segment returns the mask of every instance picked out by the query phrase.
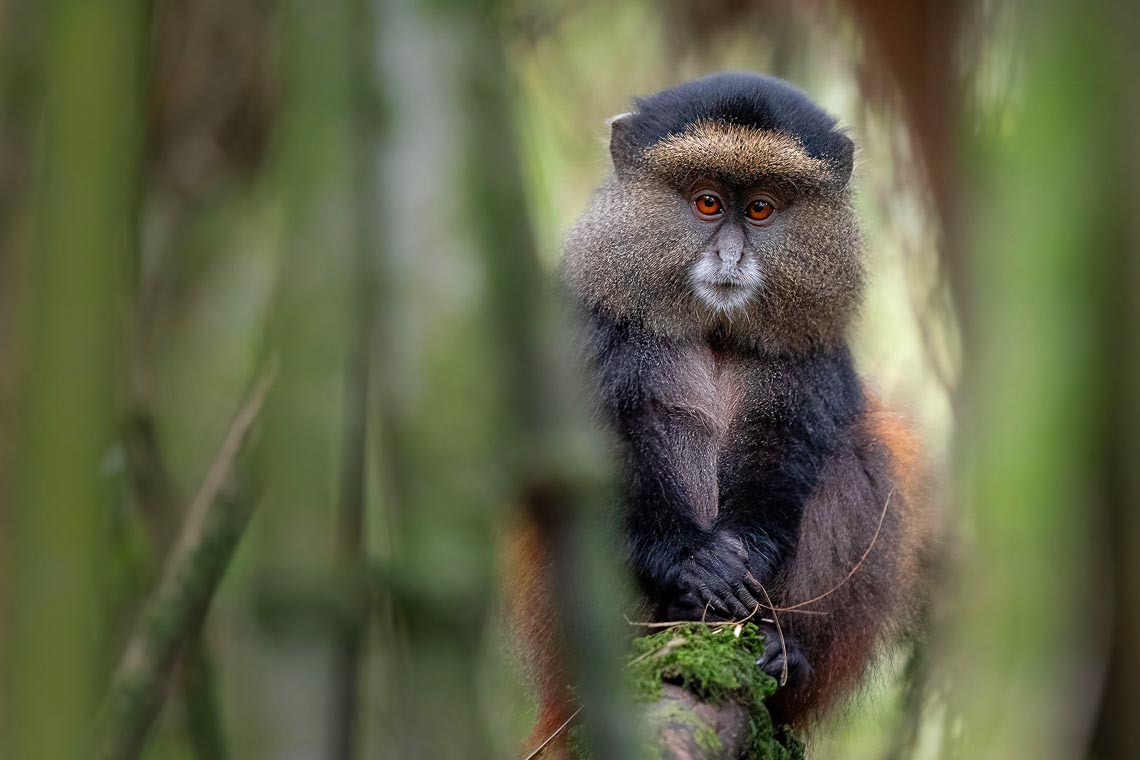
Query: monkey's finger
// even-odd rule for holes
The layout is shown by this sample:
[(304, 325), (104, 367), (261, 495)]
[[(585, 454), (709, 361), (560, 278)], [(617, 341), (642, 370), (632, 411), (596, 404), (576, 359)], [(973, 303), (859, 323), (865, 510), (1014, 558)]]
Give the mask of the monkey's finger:
[(718, 593), (715, 587), (711, 584), (716, 582), (716, 578), (698, 580), (697, 590), (702, 601), (702, 621), (711, 618), (731, 618), (732, 612), (725, 602), (722, 594)]
[(735, 597), (740, 603), (744, 605), (750, 615), (757, 611), (759, 607), (758, 600), (750, 593), (742, 582), (738, 581), (735, 588)]
[(733, 589), (733, 578), (738, 577), (742, 568), (735, 567), (731, 561), (727, 561), (723, 558), (705, 555), (695, 558), (695, 563), (698, 569), (697, 575), (703, 587), (712, 599), (730, 618), (739, 613), (738, 608), (740, 604)]
[(710, 599), (697, 607), (691, 619), (695, 621), (706, 623), (715, 622), (731, 619), (732, 615), (717, 599)]
[(763, 586), (755, 576), (750, 571), (746, 571), (743, 577), (743, 580), (749, 590), (757, 600), (762, 599), (766, 596)]
[(730, 600), (736, 615), (735, 619), (740, 620), (749, 617), (756, 608), (756, 602), (738, 582), (733, 588), (733, 593)]
[(723, 603), (734, 598), (733, 591), (727, 580), (714, 571), (709, 573), (705, 582), (715, 598)]
[(732, 595), (748, 608), (749, 614), (756, 609), (756, 603), (758, 598), (763, 595), (758, 589), (755, 593), (748, 588), (748, 579), (756, 580), (748, 571), (746, 566), (727, 568), (722, 566), (720, 577), (724, 579), (731, 590)]
[(702, 618), (702, 622), (713, 623), (729, 621), (736, 619), (736, 615), (732, 607), (727, 606), (723, 601), (717, 600), (713, 600), (703, 612)]
[(707, 606), (716, 602), (716, 596), (705, 581), (702, 579), (697, 581), (696, 588), (696, 594), (702, 606)]
[(715, 603), (728, 613), (728, 619), (741, 619), (748, 616), (750, 610), (742, 601), (737, 598), (728, 584), (722, 582), (715, 587), (718, 593)]
[(738, 621), (742, 620), (748, 617), (751, 611), (749, 607), (735, 597), (730, 597), (728, 601), (731, 605), (733, 613), (732, 619)]

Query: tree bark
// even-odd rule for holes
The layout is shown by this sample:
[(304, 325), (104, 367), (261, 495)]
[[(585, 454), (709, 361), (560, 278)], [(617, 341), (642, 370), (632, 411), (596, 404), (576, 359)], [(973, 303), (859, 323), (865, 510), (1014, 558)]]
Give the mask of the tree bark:
[(702, 701), (695, 695), (677, 685), (665, 684), (661, 699), (647, 706), (644, 712), (648, 735), (652, 737), (653, 746), (665, 760), (711, 760), (715, 758), (737, 758), (742, 756), (748, 739), (748, 717), (744, 708), (732, 701), (718, 706)]

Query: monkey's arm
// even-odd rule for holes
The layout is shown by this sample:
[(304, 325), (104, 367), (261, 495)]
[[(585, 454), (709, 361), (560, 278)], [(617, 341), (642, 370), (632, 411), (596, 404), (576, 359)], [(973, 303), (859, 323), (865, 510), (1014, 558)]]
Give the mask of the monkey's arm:
[(749, 379), (749, 391), (728, 434), (727, 447), (731, 454), (718, 459), (719, 505), (716, 525), (742, 538), (749, 556), (749, 570), (763, 585), (771, 587), (778, 571), (786, 565), (799, 542), (805, 505), (818, 490), (828, 462), (852, 447), (852, 427), (865, 412), (866, 399), (848, 352), (841, 350), (800, 357), (769, 357), (755, 367)]
[(677, 381), (671, 348), (663, 339), (595, 317), (591, 344), (596, 350), (594, 358), (602, 404), (626, 452), (627, 482), (625, 525), (631, 567), (656, 608), (657, 618), (699, 619), (707, 613), (709, 617), (744, 617), (755, 608), (759, 586), (748, 574), (748, 555), (744, 543), (732, 532), (703, 526), (697, 519), (697, 499), (716, 505), (715, 477), (710, 477), (714, 460), (712, 435), (699, 421), (669, 405), (667, 385)]

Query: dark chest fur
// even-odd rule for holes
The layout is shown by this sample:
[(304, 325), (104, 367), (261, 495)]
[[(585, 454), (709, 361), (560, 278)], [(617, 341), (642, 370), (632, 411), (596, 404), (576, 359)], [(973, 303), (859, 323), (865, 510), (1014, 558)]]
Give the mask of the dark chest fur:
[[(671, 429), (675, 440), (703, 440), (709, 451), (708, 463), (682, 457), (677, 462), (682, 471), (708, 464), (706, 474), (688, 473), (686, 480), (704, 480), (698, 492), (692, 493), (701, 523), (711, 524), (722, 510), (742, 509), (767, 511), (772, 517), (787, 511), (789, 519), (810, 493), (828, 456), (843, 444), (850, 425), (862, 411), (862, 393), (846, 352), (798, 358), (764, 357), (729, 351), (715, 351), (706, 344), (677, 350), (677, 383), (662, 394), (671, 415), (678, 415), (683, 421)], [(684, 428), (686, 422), (699, 428), (696, 435)]]
[(723, 344), (715, 339), (699, 343), (679, 344), (613, 323), (595, 323), (598, 352), (596, 356), (604, 405), (630, 457), (630, 476), (642, 490), (678, 491), (697, 522), (706, 527), (747, 516), (746, 523), (759, 526), (769, 539), (780, 544), (794, 543), (804, 502), (814, 488), (827, 457), (848, 442), (851, 426), (864, 410), (863, 393), (846, 347), (800, 356), (769, 356)]

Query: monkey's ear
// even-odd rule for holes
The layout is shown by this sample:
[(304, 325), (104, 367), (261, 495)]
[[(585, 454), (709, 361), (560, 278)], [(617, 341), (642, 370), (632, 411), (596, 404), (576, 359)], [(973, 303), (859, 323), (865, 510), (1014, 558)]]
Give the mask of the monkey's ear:
[(610, 152), (615, 171), (619, 178), (626, 176), (636, 160), (640, 152), (637, 145), (632, 126), (632, 114), (627, 112), (610, 117), (606, 122), (610, 127), (611, 131), (610, 144)]
[(828, 161), (831, 163), (836, 185), (841, 188), (847, 185), (852, 174), (855, 146), (851, 138), (844, 133), (840, 132), (837, 148)]

